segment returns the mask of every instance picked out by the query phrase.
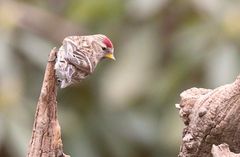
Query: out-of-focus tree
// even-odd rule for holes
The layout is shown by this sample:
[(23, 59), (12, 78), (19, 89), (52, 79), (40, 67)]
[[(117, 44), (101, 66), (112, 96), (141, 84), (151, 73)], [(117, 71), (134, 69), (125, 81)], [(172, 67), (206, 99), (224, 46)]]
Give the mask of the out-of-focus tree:
[(117, 61), (100, 63), (94, 74), (77, 86), (58, 91), (59, 115), (62, 129), (65, 152), (73, 156), (96, 157), (144, 157), (177, 156), (180, 144), (182, 125), (174, 106), (179, 99), (179, 93), (183, 90), (193, 86), (212, 88), (233, 81), (239, 71), (240, 11), (240, 5), (238, 1), (178, 0), (130, 0), (126, 1), (116, 0), (83, 0), (79, 1), (73, 0), (52, 0), (38, 1), (34, 0), (16, 1), (1, 0), (0, 5), (0, 105), (0, 156), (8, 157), (17, 156), (25, 156), (33, 122), (33, 118), (49, 50), (53, 47), (61, 45), (61, 41), (65, 36), (102, 33), (110, 37), (114, 44)]

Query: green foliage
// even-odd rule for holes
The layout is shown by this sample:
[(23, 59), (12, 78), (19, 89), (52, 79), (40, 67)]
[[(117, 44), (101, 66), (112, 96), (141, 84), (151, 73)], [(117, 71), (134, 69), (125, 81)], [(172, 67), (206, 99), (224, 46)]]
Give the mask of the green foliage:
[[(113, 42), (117, 61), (113, 62), (104, 62), (99, 65), (93, 75), (77, 86), (58, 91), (59, 114), (65, 152), (71, 156), (90, 157), (144, 157), (177, 156), (179, 148), (183, 126), (174, 104), (178, 102), (181, 91), (191, 87), (198, 87), (213, 88), (233, 81), (239, 73), (240, 6), (238, 1), (178, 0), (151, 0), (147, 1), (139, 0), (122, 1), (118, 0), (52, 0), (44, 1), (28, 0), (26, 1), (18, 1), (17, 8), (11, 9), (16, 1), (0, 3), (0, 48), (1, 52), (0, 63), (0, 156), (10, 157), (15, 156), (25, 156), (28, 142), (30, 138), (36, 102), (38, 98), (48, 54), (52, 47), (59, 46), (63, 36), (78, 32), (74, 35), (102, 33), (108, 35)], [(40, 18), (30, 18), (34, 15)], [(26, 23), (26, 17), (30, 17)]]

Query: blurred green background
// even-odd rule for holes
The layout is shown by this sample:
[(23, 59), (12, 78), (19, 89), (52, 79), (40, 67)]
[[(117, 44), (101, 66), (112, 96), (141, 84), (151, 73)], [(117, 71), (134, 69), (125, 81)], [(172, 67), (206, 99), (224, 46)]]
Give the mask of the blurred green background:
[(8, 0), (0, 0), (0, 61), (0, 157), (25, 157), (31, 134), (34, 115), (49, 52), (55, 46), (59, 47), (64, 37), (71, 35), (81, 35), (101, 33), (106, 35), (113, 41), (117, 62), (105, 61), (100, 63), (94, 73), (79, 85), (58, 91), (58, 113), (62, 130), (62, 135), (65, 153), (75, 157), (173, 157), (177, 156), (181, 142), (183, 124), (179, 117), (174, 104), (180, 101), (179, 95), (183, 90), (193, 87), (213, 88), (233, 81), (239, 73), (240, 63), (240, 0), (100, 0), (24, 0), (20, 1)]

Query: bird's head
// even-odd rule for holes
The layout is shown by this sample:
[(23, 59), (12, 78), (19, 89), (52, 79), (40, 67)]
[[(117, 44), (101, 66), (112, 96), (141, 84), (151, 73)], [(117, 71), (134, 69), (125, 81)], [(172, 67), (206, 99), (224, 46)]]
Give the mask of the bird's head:
[(108, 58), (106, 59), (116, 60), (114, 56), (114, 48), (112, 43), (110, 39), (104, 35), (100, 34), (96, 34), (98, 35), (94, 35), (94, 39), (97, 43), (99, 48), (98, 48), (102, 58)]

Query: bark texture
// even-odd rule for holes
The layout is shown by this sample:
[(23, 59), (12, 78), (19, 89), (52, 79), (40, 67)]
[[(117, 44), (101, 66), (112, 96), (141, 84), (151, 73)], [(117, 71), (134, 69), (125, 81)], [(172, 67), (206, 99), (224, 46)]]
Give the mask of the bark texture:
[(240, 154), (237, 154), (233, 153), (229, 150), (229, 146), (226, 144), (222, 144), (217, 146), (215, 145), (213, 145), (212, 148), (211, 152), (212, 152), (213, 157), (240, 157)]
[(218, 145), (222, 143), (228, 144), (233, 152), (240, 153), (240, 77), (238, 77), (234, 83), (225, 85), (217, 88), (213, 90), (209, 89), (197, 88), (192, 88), (185, 91), (181, 93), (181, 100), (180, 104), (176, 104), (176, 106), (179, 110), (180, 117), (181, 117), (185, 125), (183, 132), (182, 143), (180, 150), (179, 157), (208, 157), (212, 156), (211, 149), (213, 144)]
[(57, 117), (57, 106), (56, 95), (57, 95), (56, 88), (56, 83), (54, 65), (57, 51), (55, 47), (50, 53), (48, 63), (46, 69), (42, 87), (39, 99), (37, 105), (34, 122), (31, 140), (29, 145), (27, 157), (70, 157), (63, 153), (63, 147), (61, 138), (61, 134), (60, 127)]

